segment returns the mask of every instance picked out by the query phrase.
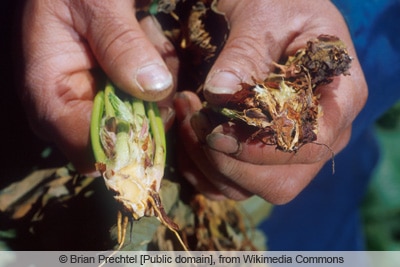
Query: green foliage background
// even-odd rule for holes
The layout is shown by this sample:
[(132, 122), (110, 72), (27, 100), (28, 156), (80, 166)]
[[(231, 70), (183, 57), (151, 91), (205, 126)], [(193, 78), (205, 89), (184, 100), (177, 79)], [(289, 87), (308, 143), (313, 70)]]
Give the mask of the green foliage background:
[(362, 208), (365, 230), (367, 241), (367, 247), (369, 250), (384, 251), (396, 251), (400, 250), (400, 101), (377, 121), (375, 130), (381, 150), (381, 156), (380, 161), (375, 169), (371, 183)]

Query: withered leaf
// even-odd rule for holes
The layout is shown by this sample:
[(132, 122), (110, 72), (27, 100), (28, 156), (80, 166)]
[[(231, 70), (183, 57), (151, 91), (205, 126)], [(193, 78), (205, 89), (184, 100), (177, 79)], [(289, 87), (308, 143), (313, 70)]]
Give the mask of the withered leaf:
[[(234, 250), (265, 250), (265, 236), (255, 228), (256, 224), (268, 215), (269, 211), (268, 205), (266, 202), (256, 198), (252, 198), (245, 202), (239, 202), (231, 200), (216, 201), (210, 200), (199, 194), (195, 194), (190, 204), (186, 204), (181, 201), (175, 208), (171, 210), (170, 216), (180, 224), (180, 233), (186, 241), (191, 250), (223, 251)], [(180, 246), (168, 232), (165, 227), (160, 226), (153, 240), (153, 249), (162, 250), (181, 250)]]
[(178, 88), (181, 90), (187, 90), (196, 91), (201, 87), (208, 72), (220, 51), (223, 47), (229, 33), (229, 25), (224, 14), (217, 10), (217, 0), (186, 0), (184, 1), (162, 1), (165, 2), (175, 2), (175, 9), (168, 12), (160, 12), (155, 15), (161, 26), (164, 32), (164, 35), (168, 37), (175, 48), (180, 64), (180, 74), (178, 78)]

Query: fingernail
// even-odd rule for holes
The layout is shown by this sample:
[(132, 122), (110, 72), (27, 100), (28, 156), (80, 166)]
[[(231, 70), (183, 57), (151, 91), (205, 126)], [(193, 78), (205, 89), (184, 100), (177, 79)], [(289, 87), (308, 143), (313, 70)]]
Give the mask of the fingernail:
[(205, 89), (207, 92), (214, 94), (232, 94), (240, 90), (241, 88), (240, 86), (241, 80), (237, 75), (231, 72), (227, 71), (220, 71), (222, 72), (217, 72), (213, 75), (211, 77), (207, 82), (206, 80)]
[(201, 143), (205, 143), (206, 141), (206, 137), (211, 131), (210, 127), (210, 123), (207, 117), (201, 112), (195, 112), (191, 118), (191, 125), (197, 137)]
[(139, 69), (137, 73), (135, 78), (137, 83), (139, 87), (142, 91), (162, 91), (166, 90), (171, 87), (173, 82), (171, 73), (167, 69), (167, 68), (161, 65), (157, 64), (152, 64), (143, 67)]
[(207, 134), (206, 140), (209, 147), (213, 149), (227, 154), (234, 155), (238, 154), (241, 150), (241, 148), (240, 144), (236, 138), (232, 136), (228, 135), (222, 133), (222, 126), (217, 126), (213, 131), (213, 132), (208, 135)]

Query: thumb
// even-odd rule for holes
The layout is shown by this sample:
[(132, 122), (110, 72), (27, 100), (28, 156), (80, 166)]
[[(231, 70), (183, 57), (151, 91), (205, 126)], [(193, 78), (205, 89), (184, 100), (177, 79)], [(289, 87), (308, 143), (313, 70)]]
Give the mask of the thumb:
[(277, 61), (282, 53), (282, 41), (283, 36), (276, 36), (273, 29), (274, 25), (266, 25), (266, 23), (272, 24), (269, 20), (261, 21), (259, 17), (266, 17), (263, 13), (267, 1), (252, 1), (251, 6), (245, 1), (220, 1), (218, 7), (219, 10), (225, 13), (226, 17), (230, 24), (230, 33), (228, 38), (224, 47), (210, 71), (206, 79), (204, 90), (205, 96), (208, 102), (215, 104), (223, 104), (228, 96), (241, 89), (240, 84), (244, 82), (250, 83), (253, 77), (258, 80), (262, 80), (272, 68), (272, 61)]
[(132, 1), (123, 0), (103, 1), (90, 1), (79, 1), (77, 5), (78, 13), (77, 17), (81, 19), (80, 23), (83, 34), (87, 39), (92, 50), (101, 67), (115, 84), (128, 93), (145, 100), (157, 101), (163, 99), (171, 92), (173, 85), (173, 78), (161, 56), (142, 30), (135, 16), (135, 10)]

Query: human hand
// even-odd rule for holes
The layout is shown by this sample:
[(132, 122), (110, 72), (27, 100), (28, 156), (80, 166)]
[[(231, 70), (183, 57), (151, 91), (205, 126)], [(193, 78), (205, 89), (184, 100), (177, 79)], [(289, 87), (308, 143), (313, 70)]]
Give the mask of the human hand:
[(116, 85), (128, 93), (145, 100), (159, 101), (166, 98), (172, 92), (177, 70), (177, 61), (173, 46), (167, 40), (149, 16), (139, 23), (135, 18), (134, 0), (97, 1), (93, 0), (77, 1), (49, 0), (26, 1), (22, 16), (22, 65), (20, 70), (21, 80), (21, 97), (26, 107), (33, 129), (40, 136), (57, 144), (80, 172), (88, 172), (94, 169), (89, 143), (89, 125), (93, 98), (96, 92), (96, 69), (101, 68)]
[[(336, 153), (342, 150), (350, 139), (352, 122), (365, 103), (367, 96), (367, 86), (353, 46), (352, 41), (343, 18), (330, 1), (308, 1), (304, 0), (290, 2), (257, 0), (253, 2), (220, 0), (218, 6), (219, 10), (225, 13), (231, 26), (230, 34), (224, 48), (210, 71), (206, 80), (204, 94), (208, 102), (215, 104), (224, 104), (228, 96), (239, 90), (241, 82), (252, 83), (251, 76), (261, 81), (274, 67), (273, 62), (293, 54), (309, 40), (322, 34), (337, 35), (348, 47), (349, 54), (354, 58), (350, 71), (352, 76), (336, 77), (333, 82), (321, 88), (320, 104), (324, 114), (318, 121), (318, 137), (317, 142), (328, 146)], [(180, 153), (180, 168), (183, 174), (196, 188), (214, 198), (218, 198), (222, 195), (236, 199), (243, 199), (253, 194), (257, 194), (273, 204), (287, 203), (303, 190), (332, 156), (331, 152), (327, 147), (315, 144), (306, 144), (296, 154), (279, 151), (272, 146), (243, 142), (243, 132), (238, 126), (220, 125), (215, 127), (206, 116), (196, 112), (202, 107), (199, 99), (193, 94), (186, 92), (178, 97), (175, 102), (177, 116), (180, 122), (181, 139), (184, 146)]]

